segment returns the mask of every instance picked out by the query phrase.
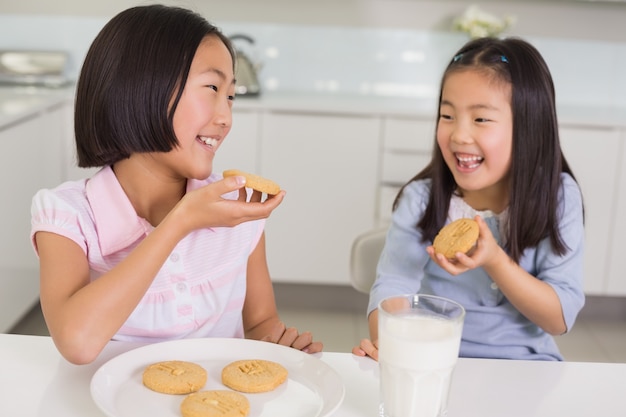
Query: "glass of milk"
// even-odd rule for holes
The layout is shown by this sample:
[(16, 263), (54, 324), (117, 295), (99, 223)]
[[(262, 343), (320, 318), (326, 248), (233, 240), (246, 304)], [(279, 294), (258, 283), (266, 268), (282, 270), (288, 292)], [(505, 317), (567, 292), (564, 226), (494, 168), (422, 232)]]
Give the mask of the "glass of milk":
[(380, 417), (442, 417), (447, 415), (447, 403), (452, 374), (458, 357), (465, 311), (461, 305), (451, 300), (431, 295), (414, 294), (388, 297), (380, 302), (378, 310), (378, 336), (380, 379)]

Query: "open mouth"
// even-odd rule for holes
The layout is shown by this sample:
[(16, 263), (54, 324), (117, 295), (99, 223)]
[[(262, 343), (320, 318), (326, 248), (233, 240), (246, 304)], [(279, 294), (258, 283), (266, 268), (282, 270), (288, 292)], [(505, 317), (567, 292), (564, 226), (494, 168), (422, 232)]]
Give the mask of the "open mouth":
[(454, 153), (457, 160), (457, 165), (462, 168), (467, 169), (474, 169), (478, 167), (483, 162), (484, 158), (480, 156), (476, 155), (466, 154)]
[(209, 148), (214, 149), (216, 148), (219, 141), (217, 139), (208, 137), (200, 136), (198, 136), (197, 139), (198, 140), (202, 143), (209, 147)]

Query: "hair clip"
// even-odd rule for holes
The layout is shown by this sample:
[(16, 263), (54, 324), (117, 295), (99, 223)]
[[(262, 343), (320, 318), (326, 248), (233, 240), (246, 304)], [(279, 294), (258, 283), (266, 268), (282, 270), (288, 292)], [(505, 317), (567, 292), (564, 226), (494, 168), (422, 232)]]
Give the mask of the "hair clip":
[(457, 62), (458, 61), (462, 58), (463, 54), (464, 53), (461, 53), (453, 57), (453, 62)]
[(505, 57), (507, 56), (501, 55), (500, 54), (500, 58), (501, 62), (506, 63), (508, 63), (509, 62), (507, 58)]

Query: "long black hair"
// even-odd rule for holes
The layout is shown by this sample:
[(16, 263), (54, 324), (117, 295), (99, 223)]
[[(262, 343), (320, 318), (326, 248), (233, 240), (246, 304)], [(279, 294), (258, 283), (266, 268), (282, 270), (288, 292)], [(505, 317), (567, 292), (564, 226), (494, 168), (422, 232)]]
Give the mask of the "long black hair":
[[(547, 65), (537, 49), (524, 40), (517, 38), (498, 39), (494, 38), (479, 38), (468, 42), (454, 55), (443, 74), (439, 97), (440, 103), (444, 83), (449, 75), (458, 71), (475, 70), (491, 75), (498, 81), (508, 83), (512, 88), (511, 105), (513, 122), (508, 223), (505, 249), (516, 263), (526, 248), (536, 247), (541, 240), (548, 237), (555, 252), (561, 256), (568, 249), (561, 237), (558, 227), (558, 194), (561, 182), (560, 173), (567, 173), (575, 178), (563, 154), (560, 146), (553, 80)], [(435, 136), (432, 158), (429, 164), (406, 184), (416, 180), (430, 178), (432, 186), (429, 200), (423, 216), (417, 224), (425, 242), (432, 241), (439, 230), (445, 224), (452, 195), (458, 190), (452, 173), (445, 162)], [(394, 201), (393, 209), (396, 208), (406, 183)], [(438, 110), (437, 121), (441, 117)]]

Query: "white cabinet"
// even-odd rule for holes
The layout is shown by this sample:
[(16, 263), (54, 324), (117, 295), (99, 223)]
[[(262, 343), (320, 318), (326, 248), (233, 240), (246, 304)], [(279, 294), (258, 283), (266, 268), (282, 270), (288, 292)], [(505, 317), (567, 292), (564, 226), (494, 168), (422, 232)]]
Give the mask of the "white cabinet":
[(620, 149), (618, 153), (620, 157), (616, 173), (618, 177), (618, 181), (615, 188), (611, 189), (607, 188), (606, 193), (613, 198), (616, 207), (614, 213), (610, 235), (608, 279), (606, 284), (607, 294), (618, 296), (626, 296), (626, 246), (625, 242), (626, 232), (626, 131), (622, 131), (620, 139)]
[(30, 243), (30, 210), (32, 197), (40, 188), (56, 186), (62, 179), (61, 163), (63, 150), (64, 119), (62, 107), (42, 112), (0, 130), (0, 144), (2, 148), (0, 155), (0, 165), (3, 173), (0, 177), (0, 188), (3, 194), (2, 214), (0, 218), (0, 228), (2, 235), (0, 242), (0, 332), (8, 331), (38, 300), (39, 290), (38, 262)]
[(260, 117), (258, 112), (250, 110), (241, 110), (235, 109), (233, 112), (233, 123), (232, 128), (225, 140), (220, 146), (213, 162), (213, 172), (220, 173), (227, 169), (239, 169), (246, 172), (255, 173), (259, 173), (259, 149)]
[(433, 119), (419, 119), (388, 117), (383, 120), (383, 151), (381, 165), (381, 174), (379, 196), (377, 208), (377, 217), (379, 225), (390, 221), (393, 202), (401, 186), (412, 178), (427, 165), (431, 157), (435, 134), (435, 124)]
[(584, 288), (587, 295), (607, 295), (613, 293), (608, 285), (608, 276), (611, 269), (609, 262), (621, 262), (624, 257), (621, 253), (612, 259), (609, 255), (611, 238), (615, 226), (614, 219), (619, 219), (620, 214), (614, 210), (617, 187), (617, 177), (618, 167), (625, 161), (621, 154), (620, 130), (610, 129), (561, 126), (560, 133), (563, 152), (571, 167), (582, 190), (585, 210), (585, 233)]
[(349, 257), (353, 238), (374, 226), (379, 159), (380, 118), (374, 117), (364, 117), (270, 112), (263, 114), (262, 127), (260, 174), (278, 182), (287, 193), (284, 201), (269, 218), (266, 230), (268, 261), (272, 278), (276, 281), (318, 284), (338, 284), (349, 285)]

